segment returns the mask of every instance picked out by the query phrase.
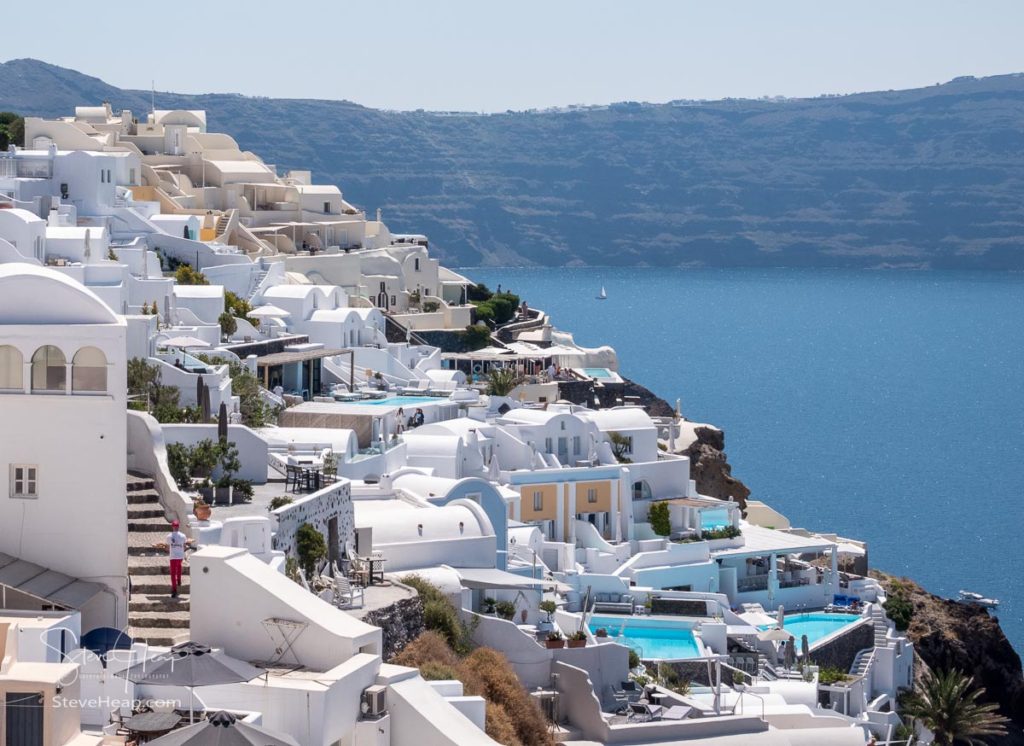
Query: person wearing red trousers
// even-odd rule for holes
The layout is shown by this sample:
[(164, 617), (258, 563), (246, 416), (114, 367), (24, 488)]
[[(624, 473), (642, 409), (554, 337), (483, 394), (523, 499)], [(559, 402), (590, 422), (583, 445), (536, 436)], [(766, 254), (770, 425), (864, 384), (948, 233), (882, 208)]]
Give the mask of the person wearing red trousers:
[(165, 542), (168, 548), (168, 552), (170, 568), (171, 598), (178, 598), (178, 589), (181, 584), (182, 574), (182, 566), (185, 556), (185, 550), (190, 542), (185, 535), (179, 529), (179, 521), (175, 520), (171, 523), (172, 530), (167, 536)]

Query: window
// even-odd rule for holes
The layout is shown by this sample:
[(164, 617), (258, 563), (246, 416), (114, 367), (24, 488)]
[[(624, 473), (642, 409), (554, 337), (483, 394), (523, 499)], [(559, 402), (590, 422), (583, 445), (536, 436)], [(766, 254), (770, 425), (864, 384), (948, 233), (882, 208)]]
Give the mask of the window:
[(597, 492), (596, 488), (587, 488), (587, 503), (597, 503)]
[(420, 271), (420, 258), (416, 257), (414, 260), (414, 271)]
[(577, 456), (581, 454), (581, 440), (580, 436), (573, 436), (573, 453)]
[(396, 305), (396, 297), (397, 296), (393, 295), (391, 297), (390, 303), (391, 301), (391, 305)]
[(130, 184), (135, 185), (136, 181), (136, 175), (135, 177), (136, 172), (135, 168), (129, 168), (129, 180)]
[(327, 214), (331, 212), (330, 206), (330, 202), (326, 200), (323, 204), (323, 211), (326, 215)]
[(101, 184), (106, 182), (105, 170), (104, 169), (100, 169)]
[(34, 498), (38, 497), (38, 467), (34, 465), (15, 464), (11, 466), (11, 475), (10, 496), (13, 498)]
[(106, 173), (107, 177), (107, 183), (112, 183), (112, 173), (110, 169), (107, 169)]
[(564, 421), (560, 423), (560, 429), (563, 431), (567, 430), (566, 429), (566, 424)]
[(79, 350), (74, 356), (72, 372), (72, 390), (76, 392), (80, 391), (103, 392), (107, 391), (107, 361), (102, 351), (94, 347), (86, 347)]
[(545, 437), (545, 452), (549, 454), (553, 453), (553, 441), (551, 437)]
[(45, 346), (38, 349), (34, 354), (32, 358), (31, 387), (32, 391), (64, 391), (66, 387), (66, 361), (63, 353), (59, 348), (52, 346)]
[(624, 436), (625, 444), (625, 453), (630, 455), (633, 451), (633, 436)]
[(19, 350), (12, 346), (5, 345), (0, 347), (0, 390), (23, 390), (23, 357)]
[(543, 491), (533, 491), (533, 507), (534, 511), (543, 511)]

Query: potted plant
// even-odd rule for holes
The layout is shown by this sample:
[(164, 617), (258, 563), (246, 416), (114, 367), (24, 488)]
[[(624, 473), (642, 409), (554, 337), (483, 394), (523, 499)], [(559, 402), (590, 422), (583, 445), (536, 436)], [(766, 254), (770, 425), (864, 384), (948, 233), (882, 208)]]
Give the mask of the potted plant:
[(202, 501), (208, 504), (212, 504), (214, 499), (214, 487), (209, 478), (203, 478), (198, 484), (197, 490)]
[(578, 630), (568, 637), (568, 648), (575, 648), (584, 647), (587, 642), (587, 634), (582, 630)]
[(563, 636), (559, 630), (556, 629), (549, 632), (545, 640), (545, 647), (549, 649), (560, 649), (564, 647), (564, 640)]
[(595, 632), (595, 637), (600, 638), (608, 638), (608, 630), (603, 627), (599, 627)]
[(212, 513), (212, 506), (201, 497), (193, 501), (193, 513), (196, 518), (201, 521), (205, 521), (209, 520)]
[(498, 616), (503, 619), (511, 621), (515, 615), (515, 604), (510, 601), (504, 600), (496, 603), (495, 608)]
[(557, 604), (551, 600), (544, 600), (539, 605), (539, 610), (545, 614), (545, 618), (538, 623), (538, 631), (548, 631), (554, 628), (553, 627), (552, 616), (557, 609)]
[(242, 503), (247, 503), (251, 502), (254, 494), (254, 490), (251, 481), (243, 479), (233, 479), (231, 484), (232, 488), (232, 498), (233, 502)]
[(737, 670), (733, 670), (732, 675), (733, 688), (738, 690), (743, 688), (745, 684), (745, 677), (742, 671)]
[(495, 598), (490, 597), (486, 597), (482, 599), (482, 604), (484, 608), (484, 613), (493, 615), (495, 612), (497, 602)]
[(204, 439), (188, 449), (189, 460), (192, 476), (204, 479), (210, 477), (221, 456), (221, 448), (210, 439)]
[(232, 488), (235, 482), (234, 476), (241, 467), (238, 450), (233, 442), (221, 441), (216, 447), (220, 470), (220, 474), (216, 482), (215, 504), (226, 505), (231, 504)]

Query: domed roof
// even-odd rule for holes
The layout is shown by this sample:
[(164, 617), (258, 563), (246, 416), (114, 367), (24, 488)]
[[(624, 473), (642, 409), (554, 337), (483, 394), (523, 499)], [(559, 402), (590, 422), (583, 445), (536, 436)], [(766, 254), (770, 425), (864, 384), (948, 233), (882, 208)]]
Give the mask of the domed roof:
[(0, 325), (117, 324), (118, 318), (105, 303), (88, 288), (60, 272), (44, 267), (23, 263), (0, 264)]

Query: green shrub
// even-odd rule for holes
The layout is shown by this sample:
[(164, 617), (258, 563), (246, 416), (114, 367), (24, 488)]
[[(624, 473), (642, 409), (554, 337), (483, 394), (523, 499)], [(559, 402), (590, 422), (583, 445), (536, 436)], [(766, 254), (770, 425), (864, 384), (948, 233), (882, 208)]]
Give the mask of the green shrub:
[(271, 499), (268, 506), (268, 511), (271, 512), (294, 502), (292, 496), (282, 495), (281, 496), (277, 496)]
[(296, 550), (299, 564), (305, 574), (307, 580), (311, 581), (315, 575), (318, 564), (327, 557), (327, 545), (323, 536), (315, 527), (308, 523), (303, 523), (296, 532)]
[(217, 320), (220, 327), (222, 335), (226, 337), (231, 337), (237, 330), (237, 322), (235, 317), (230, 313), (226, 311), (221, 313)]
[(659, 501), (657, 502), (652, 502), (649, 509), (648, 520), (652, 527), (653, 532), (660, 536), (668, 536), (671, 532), (671, 527), (669, 515), (669, 507), (667, 501)]
[(830, 685), (847, 681), (850, 677), (847, 672), (837, 667), (825, 666), (819, 668), (818, 677), (819, 684)]
[(422, 304), (422, 311), (425, 313), (433, 313), (438, 311), (440, 307), (439, 302), (435, 301), (427, 301)]
[(453, 667), (436, 661), (428, 661), (419, 667), (419, 671), (422, 678), (427, 681), (450, 680), (457, 680), (457, 676)]
[(630, 648), (629, 650), (628, 663), (630, 670), (633, 670), (641, 665), (641, 660), (638, 653), (634, 649)]
[(175, 273), (175, 279), (178, 285), (209, 285), (209, 281), (202, 272), (194, 270), (191, 265), (183, 263), (179, 265)]
[(894, 585), (889, 594), (883, 606), (887, 615), (893, 622), (897, 630), (904, 631), (909, 627), (914, 614), (914, 606), (900, 586)]
[(186, 490), (191, 489), (191, 477), (192, 469), (190, 449), (181, 443), (169, 443), (166, 448), (168, 463), (168, 467), (172, 477), (179, 488)]
[(740, 529), (734, 526), (730, 525), (711, 529), (701, 530), (701, 537), (706, 540), (725, 539), (735, 538), (741, 535)]
[(497, 602), (496, 608), (497, 615), (506, 620), (511, 620), (514, 618), (516, 610), (515, 604), (510, 601), (505, 600)]
[(463, 331), (459, 333), (459, 340), (461, 345), (465, 350), (470, 351), (481, 349), (485, 347), (490, 343), (491, 335), (490, 329), (485, 326), (477, 325), (470, 325)]
[(462, 654), (468, 653), (472, 648), (472, 630), (462, 622), (455, 607), (445, 594), (435, 586), (417, 575), (408, 575), (401, 578), (401, 582), (415, 589), (424, 603), (424, 622), (427, 629), (440, 635), (455, 652)]

